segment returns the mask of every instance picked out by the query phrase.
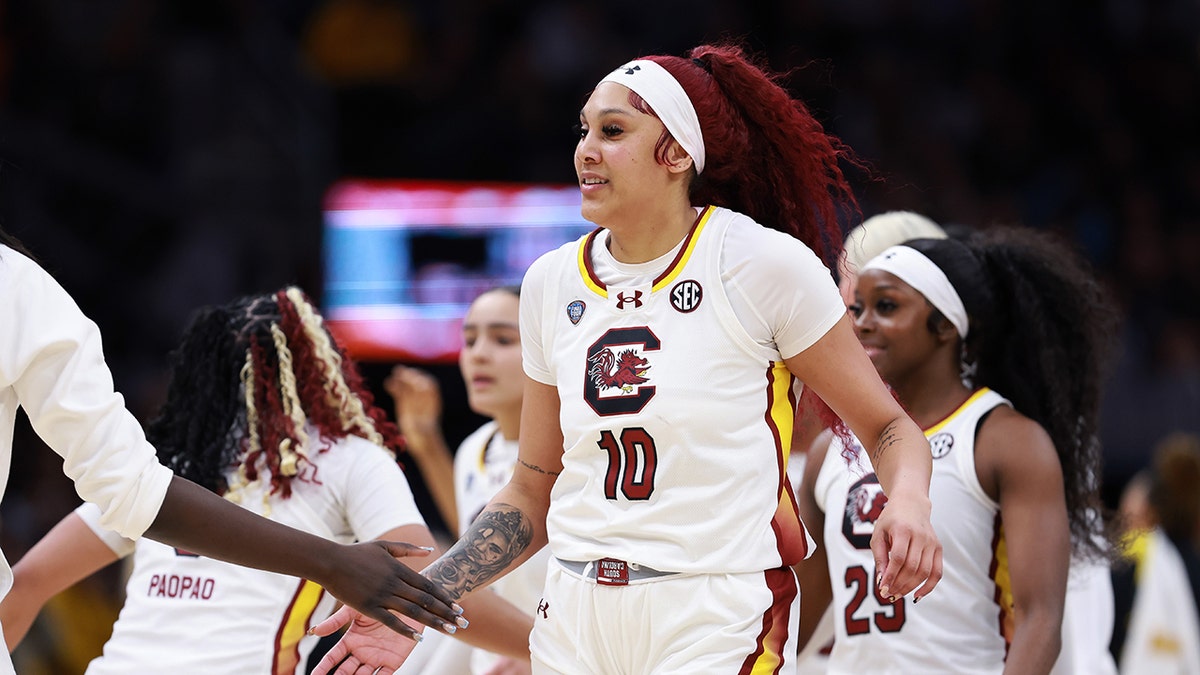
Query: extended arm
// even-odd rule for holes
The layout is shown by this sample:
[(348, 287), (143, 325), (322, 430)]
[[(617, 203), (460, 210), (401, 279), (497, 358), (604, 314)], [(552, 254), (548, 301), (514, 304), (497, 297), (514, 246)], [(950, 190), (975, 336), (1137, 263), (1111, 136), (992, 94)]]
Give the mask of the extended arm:
[(10, 653), (21, 642), (45, 603), (62, 591), (119, 559), (118, 555), (96, 535), (74, 511), (62, 519), (13, 566), (14, 586), (0, 604), (0, 621)]
[(416, 462), (442, 520), (452, 532), (457, 532), (458, 522), (454, 478), (453, 454), (447, 444), (441, 429), (442, 399), (436, 378), (421, 370), (397, 364), (385, 382), (385, 387), (393, 398), (397, 423), (405, 440), (408, 453)]
[(559, 398), (556, 388), (526, 378), (520, 438), (520, 453), (511, 481), (500, 490), (451, 549), (422, 573), (444, 587), (457, 599), (490, 583), (521, 564), (545, 545), (547, 541), (545, 523), (552, 485), (562, 469), (563, 437), (559, 424)]
[(344, 602), (406, 634), (411, 633), (389, 609), (411, 616), (428, 625), (441, 626), (456, 619), (456, 610), (444, 591), (392, 558), (422, 552), (410, 546), (378, 544), (342, 545), (272, 522), (228, 502), (197, 485), (177, 477), (159, 463), (136, 418), (125, 408), (123, 398), (114, 390), (112, 376), (104, 359), (99, 331), (57, 283), (34, 262), (7, 250), (0, 267), (0, 392), (10, 386), (38, 435), (64, 459), (64, 472), (74, 481), (78, 495), (102, 508), (101, 525), (131, 539), (146, 536), (217, 559), (314, 580)]
[(942, 577), (942, 550), (930, 522), (931, 505), (928, 494), (932, 468), (929, 445), (921, 430), (904, 411), (885, 386), (854, 334), (847, 314), (808, 349), (786, 360), (788, 368), (827, 402), (866, 447), (873, 467), (888, 498), (888, 505), (876, 525), (872, 545), (881, 593), (899, 597), (918, 587), (916, 599), (928, 594)]
[[(559, 402), (557, 389), (526, 378), (523, 403), (519, 458), (511, 481), (501, 489), (458, 541), (444, 554), (423, 571), (424, 575), (446, 589), (454, 600), (481, 589), (521, 564), (546, 544), (545, 522), (551, 488), (562, 467), (563, 437), (557, 422), (559, 418)], [(357, 667), (381, 668), (380, 674), (389, 673), (400, 666), (412, 648), (412, 642), (381, 632), (377, 627), (348, 611), (341, 611), (312, 629), (316, 634), (327, 635), (350, 620), (350, 629), (313, 671), (313, 675), (354, 673)], [(483, 593), (465, 600), (473, 605)]]
[(1061, 631), (1070, 556), (1070, 537), (1061, 466), (1051, 440), (1040, 426), (1005, 406), (996, 408), (982, 426), (976, 446), (977, 471), (985, 491), (998, 499), (1012, 583), (1015, 628), (1005, 665), (1005, 673), (1049, 673), (1061, 649)]

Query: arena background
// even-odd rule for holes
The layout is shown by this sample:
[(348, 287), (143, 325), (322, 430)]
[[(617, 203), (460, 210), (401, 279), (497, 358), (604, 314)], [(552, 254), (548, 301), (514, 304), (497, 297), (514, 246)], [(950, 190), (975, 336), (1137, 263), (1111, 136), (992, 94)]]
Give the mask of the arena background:
[[(143, 420), (160, 401), (167, 354), (193, 307), (294, 282), (320, 296), (321, 195), (340, 177), (571, 182), (572, 129), (585, 93), (607, 70), (639, 53), (679, 53), (704, 41), (737, 38), (779, 70), (794, 69), (787, 85), (878, 172), (874, 180), (855, 175), (865, 214), (905, 207), (949, 224), (1021, 223), (1060, 232), (1080, 245), (1125, 311), (1121, 353), (1104, 406), (1105, 495), (1110, 504), (1159, 439), (1174, 429), (1200, 432), (1200, 5), (1193, 0), (958, 0), (664, 1), (466, 0), (10, 0), (0, 3), (0, 224), (24, 240), (101, 327), (118, 387)], [(113, 569), (55, 601), (17, 655), (21, 674), (78, 674), (106, 635), (119, 600), (120, 569)], [(18, 435), (0, 529), (4, 553), (14, 561), (78, 501), (56, 458), (27, 430)], [(454, 442), (475, 426), (454, 367), (437, 367), (447, 398), (446, 433)], [(370, 363), (366, 372), (377, 387), (390, 364)]]

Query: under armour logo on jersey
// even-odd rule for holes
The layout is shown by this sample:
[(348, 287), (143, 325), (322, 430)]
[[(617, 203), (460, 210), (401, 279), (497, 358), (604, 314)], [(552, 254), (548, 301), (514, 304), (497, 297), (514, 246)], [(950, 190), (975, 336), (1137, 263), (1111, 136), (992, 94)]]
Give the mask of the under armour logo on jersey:
[(951, 434), (942, 432), (935, 435), (928, 439), (930, 444), (933, 459), (939, 459), (948, 455), (952, 448), (955, 440)]
[(636, 290), (631, 292), (620, 291), (617, 295), (617, 308), (622, 310), (627, 308), (625, 304), (632, 303), (634, 309), (641, 308), (643, 304), (641, 298), (644, 292), (640, 290)]
[(549, 603), (543, 599), (541, 599), (538, 605), (537, 612), (541, 615), (543, 619), (548, 619), (548, 611)]
[(670, 300), (673, 307), (678, 311), (682, 313), (690, 313), (699, 307), (703, 296), (702, 288), (698, 282), (694, 280), (685, 280), (676, 284), (670, 291)]
[(635, 74), (635, 71), (640, 71), (640, 66), (634, 65), (634, 66), (625, 68), (625, 74), (630, 75)]

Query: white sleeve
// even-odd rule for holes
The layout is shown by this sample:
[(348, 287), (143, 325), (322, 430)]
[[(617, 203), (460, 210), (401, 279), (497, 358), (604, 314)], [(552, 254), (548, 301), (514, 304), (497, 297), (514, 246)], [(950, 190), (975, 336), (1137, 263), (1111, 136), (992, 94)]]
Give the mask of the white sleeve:
[(830, 271), (804, 243), (787, 234), (747, 223), (730, 228), (724, 246), (722, 274), (732, 306), (743, 326), (758, 343), (775, 346), (783, 358), (789, 358), (805, 350), (826, 334), (847, 311)]
[(542, 329), (544, 317), (546, 286), (552, 259), (559, 251), (555, 250), (542, 255), (527, 270), (522, 282), (519, 306), (519, 329), (522, 348), (523, 371), (531, 378), (541, 383), (553, 386), (555, 381), (547, 360)]
[(99, 524), (101, 513), (99, 507), (86, 501), (74, 511), (101, 541), (121, 559), (135, 552), (136, 542), (126, 538), (115, 532), (104, 527)]
[(104, 359), (99, 330), (82, 312), (61, 286), (35, 262), (6, 247), (0, 247), (0, 388), (11, 388), (38, 435), (64, 460), (64, 473), (73, 480), (78, 495), (101, 508), (100, 524), (129, 538), (140, 537), (157, 516), (172, 476), (172, 471), (160, 464), (137, 419), (126, 409), (122, 396), (114, 391), (113, 379)]
[(396, 461), (384, 449), (369, 442), (363, 441), (352, 448), (339, 448), (340, 452), (353, 452), (353, 461), (347, 473), (347, 488), (344, 492), (347, 520), (357, 540), (362, 541), (374, 540), (394, 528), (412, 524), (426, 525), (418, 508), (404, 473)]

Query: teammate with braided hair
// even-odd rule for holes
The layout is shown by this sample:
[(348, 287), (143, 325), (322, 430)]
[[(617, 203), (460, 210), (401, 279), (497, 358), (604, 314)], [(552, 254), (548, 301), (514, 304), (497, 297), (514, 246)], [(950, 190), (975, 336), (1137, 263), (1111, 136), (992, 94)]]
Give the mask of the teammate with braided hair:
[[(926, 596), (940, 579), (940, 547), (929, 521), (929, 443), (887, 390), (856, 339), (830, 270), (842, 245), (838, 218), (858, 209), (840, 165), (847, 150), (770, 73), (733, 45), (704, 45), (681, 56), (651, 56), (627, 62), (601, 79), (581, 109), (574, 164), (582, 196), (581, 214), (599, 228), (537, 259), (524, 276), (519, 307), (525, 385), (516, 471), (452, 548), (422, 572), (460, 597), (490, 584), (548, 545), (552, 558), (530, 640), (533, 672), (579, 674), (793, 672), (798, 585), (790, 566), (811, 551), (786, 474), (797, 401), (808, 386), (861, 437), (870, 439), (872, 459), (893, 501), (876, 532), (873, 567), (893, 594)], [(386, 671), (402, 660), (404, 638), (387, 634), (347, 610), (318, 628), (322, 631), (351, 618), (355, 622), (330, 655), (351, 654)], [(350, 673), (329, 660), (316, 672)]]
[[(1110, 549), (1107, 528), (1100, 522), (1098, 412), (1116, 315), (1098, 281), (1074, 251), (1049, 235), (1028, 229), (1000, 227), (958, 239), (917, 239), (887, 249), (860, 269), (852, 307), (856, 332), (875, 365), (930, 440), (934, 467), (930, 493), (934, 526), (945, 549), (945, 573), (938, 593), (918, 602), (881, 592), (872, 574), (868, 542), (878, 518), (892, 508), (856, 439), (813, 446), (799, 495), (803, 519), (819, 533), (818, 553), (797, 568), (806, 588), (831, 583), (836, 635), (829, 663), (829, 673), (1049, 673), (1058, 655), (1070, 557), (1104, 559)], [(803, 641), (823, 606), (805, 606), (801, 616)]]
[[(417, 509), (396, 455), (404, 447), (398, 431), (373, 401), (354, 364), (338, 346), (309, 299), (299, 288), (289, 287), (272, 294), (256, 295), (196, 312), (172, 356), (171, 378), (164, 405), (148, 426), (147, 439), (157, 448), (159, 461), (177, 474), (271, 520), (341, 543), (382, 539), (409, 541), (432, 548), (433, 539)], [(9, 647), (20, 641), (41, 606), (56, 592), (121, 557), (134, 556), (125, 604), (102, 655), (91, 663), (87, 673), (176, 672), (303, 673), (317, 638), (306, 630), (332, 612), (335, 599), (310, 580), (236, 566), (146, 539), (131, 541), (101, 526), (98, 507), (86, 503), (65, 518), (14, 566), (15, 587), (0, 607)], [(466, 631), (495, 649), (525, 636), (516, 632), (496, 636), (479, 630)], [(492, 597), (480, 601), (507, 621), (518, 613)]]

